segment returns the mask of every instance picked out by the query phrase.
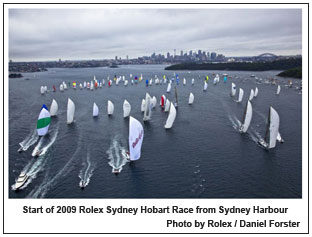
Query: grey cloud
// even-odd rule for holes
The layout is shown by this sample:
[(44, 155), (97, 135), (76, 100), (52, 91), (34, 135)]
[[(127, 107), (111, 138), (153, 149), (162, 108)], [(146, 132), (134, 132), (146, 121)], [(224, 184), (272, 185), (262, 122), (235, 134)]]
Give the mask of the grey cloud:
[(61, 58), (66, 59), (112, 58), (117, 55), (123, 57), (127, 55), (134, 57), (151, 54), (152, 52), (161, 53), (173, 53), (173, 49), (182, 50), (195, 50), (200, 49), (208, 51), (216, 51), (230, 56), (253, 55), (263, 52), (270, 52), (278, 54), (301, 54), (302, 34), (301, 9), (295, 9), (9, 9), (9, 57), (14, 60), (40, 60)]

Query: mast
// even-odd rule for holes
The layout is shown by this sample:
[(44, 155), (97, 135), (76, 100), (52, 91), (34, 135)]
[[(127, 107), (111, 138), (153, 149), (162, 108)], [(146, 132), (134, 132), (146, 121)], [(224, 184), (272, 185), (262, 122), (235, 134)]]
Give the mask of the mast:
[(178, 105), (178, 101), (177, 92), (177, 88), (175, 86), (175, 95), (176, 101), (176, 105)]
[(242, 126), (245, 122), (246, 114), (247, 112), (248, 102), (247, 100), (244, 113), (242, 121), (243, 121), (242, 124)]
[(269, 113), (267, 126), (264, 140), (268, 143), (267, 141), (268, 131), (269, 133), (270, 121), (271, 123), (270, 119), (271, 115), (270, 117), (271, 113), (271, 106), (269, 109)]

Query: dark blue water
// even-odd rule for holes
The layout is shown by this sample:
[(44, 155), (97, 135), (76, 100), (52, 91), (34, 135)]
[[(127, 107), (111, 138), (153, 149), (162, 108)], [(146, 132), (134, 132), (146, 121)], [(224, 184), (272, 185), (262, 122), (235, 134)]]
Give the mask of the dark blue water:
[[(225, 84), (221, 76), (220, 84), (213, 86), (212, 71), (177, 72), (180, 78), (178, 89), (179, 105), (175, 121), (171, 130), (165, 130), (164, 127), (168, 114), (163, 112), (158, 105), (162, 93), (174, 101), (174, 90), (169, 94), (165, 93), (168, 85), (154, 85), (146, 87), (144, 82), (137, 85), (107, 87), (107, 79), (105, 87), (93, 91), (69, 89), (63, 92), (58, 91), (61, 81), (72, 82), (92, 81), (94, 75), (100, 80), (122, 75), (129, 79), (129, 74), (139, 76), (142, 72), (144, 79), (167, 74), (167, 78), (172, 78), (173, 72), (163, 70), (164, 66), (123, 66), (119, 68), (53, 69), (46, 72), (24, 74), (24, 79), (9, 79), (9, 198), (300, 198), (302, 194), (302, 163), (301, 112), (302, 96), (295, 87), (301, 85), (301, 81), (293, 79), (293, 88), (286, 87), (288, 79), (278, 78), (281, 89), (280, 96), (275, 96), (276, 85), (263, 83), (276, 75), (276, 71), (254, 73), (250, 72), (226, 72), (231, 76)], [(122, 105), (125, 98), (131, 103), (131, 115), (142, 122), (145, 132), (141, 160), (131, 163), (125, 163), (121, 151), (127, 148), (128, 130), (128, 119), (124, 119)], [(270, 105), (276, 109), (280, 116), (280, 132), (286, 143), (277, 143), (276, 149), (265, 151), (257, 145), (256, 140), (264, 135), (266, 127), (266, 119)], [(43, 103), (49, 107), (54, 97), (59, 106), (59, 115), (52, 120), (48, 135), (39, 141), (34, 132), (39, 112)], [(235, 118), (241, 120), (250, 89), (258, 86), (259, 96), (252, 101), (254, 111), (252, 122), (247, 134), (242, 135), (237, 131)], [(143, 115), (140, 111), (141, 101), (147, 91), (157, 98), (157, 105), (148, 124), (143, 124)], [(67, 98), (72, 98), (76, 106), (75, 118), (76, 122), (68, 127), (66, 123)], [(235, 103), (229, 95), (232, 81), (236, 83), (237, 88), (243, 88), (245, 93), (242, 103)], [(17, 192), (11, 188), (21, 171), (25, 171), (31, 177), (23, 188)], [(47, 152), (38, 158), (33, 158), (31, 154), (37, 143)], [(115, 106), (114, 116), (107, 117), (107, 100), (111, 100)], [(100, 112), (98, 119), (92, 118), (93, 101), (98, 105)], [(23, 141), (30, 145), (27, 151), (18, 154), (19, 143)], [(203, 92), (203, 79), (207, 73), (210, 77), (207, 92)], [(120, 175), (112, 174), (112, 166), (123, 166)], [(40, 94), (40, 85), (48, 85), (49, 92), (44, 95)], [(188, 105), (188, 98), (190, 91), (195, 95), (194, 105)], [(83, 191), (78, 185), (81, 181), (89, 183)], [(57, 85), (57, 92), (52, 92), (52, 85)], [(187, 86), (181, 85), (184, 77), (187, 81)], [(191, 86), (191, 78), (195, 78), (195, 85)], [(255, 74), (259, 79), (251, 78), (250, 74)], [(221, 75), (225, 72), (215, 72)]]

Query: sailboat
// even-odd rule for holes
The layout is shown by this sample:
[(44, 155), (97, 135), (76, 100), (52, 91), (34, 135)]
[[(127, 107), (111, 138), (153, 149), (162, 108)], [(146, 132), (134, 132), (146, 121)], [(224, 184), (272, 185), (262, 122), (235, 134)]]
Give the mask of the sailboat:
[(231, 91), (231, 96), (234, 97), (236, 93), (236, 87), (235, 83), (232, 82)]
[(248, 100), (246, 104), (246, 105), (245, 109), (242, 123), (239, 129), (240, 132), (242, 133), (246, 133), (251, 122), (252, 116), (252, 105), (250, 101)]
[(60, 87), (60, 91), (63, 92), (64, 91), (63, 84), (61, 84)]
[(249, 102), (250, 100), (251, 102), (254, 97), (254, 90), (252, 88), (251, 90), (249, 98)]
[(195, 81), (193, 77), (191, 83), (193, 86)]
[(170, 93), (171, 89), (171, 80), (168, 84), (167, 89), (167, 91), (165, 92)]
[(167, 129), (170, 129), (172, 126), (176, 117), (176, 111), (175, 107), (171, 102), (170, 107), (170, 109), (168, 117), (166, 123), (164, 127)]
[(97, 117), (99, 113), (99, 109), (97, 105), (96, 104), (95, 102), (93, 105), (93, 117)]
[(155, 96), (153, 96), (151, 100), (152, 108), (156, 108), (155, 107), (157, 103), (157, 100)]
[(71, 124), (74, 120), (75, 106), (74, 102), (69, 98), (68, 97), (67, 112), (67, 124)]
[(19, 189), (25, 184), (29, 177), (25, 172), (21, 172), (21, 173), (18, 178), (15, 184), (15, 190), (18, 190)]
[(184, 87), (186, 84), (186, 79), (184, 77), (183, 82)]
[(124, 85), (125, 86), (129, 85), (128, 84), (128, 80), (125, 80)]
[(44, 86), (41, 86), (40, 89), (40, 93), (43, 94), (45, 93), (45, 89)]
[(114, 110), (114, 106), (112, 102), (109, 100), (108, 101), (108, 105), (107, 109), (108, 113), (109, 116), (113, 114)]
[(204, 89), (202, 90), (206, 91), (208, 86), (207, 82), (205, 80), (204, 85)]
[(131, 107), (130, 103), (126, 100), (124, 100), (123, 107), (123, 117), (125, 118), (129, 116), (130, 115)]
[(242, 88), (240, 88), (239, 91), (238, 99), (239, 100), (235, 101), (240, 103), (241, 102), (243, 98), (244, 92)]
[(129, 142), (128, 140), (129, 146), (129, 151), (127, 154), (127, 159), (130, 161), (135, 161), (141, 158), (141, 149), (143, 141), (144, 135), (144, 130), (142, 124), (136, 119), (131, 116), (130, 115), (129, 124)]
[(147, 121), (151, 119), (151, 115), (152, 113), (151, 108), (152, 110), (151, 98), (149, 94), (147, 93), (146, 92), (145, 105), (144, 114), (143, 121)]
[(41, 109), (40, 113), (38, 117), (37, 124), (37, 132), (39, 136), (43, 136), (47, 134), (48, 130), (51, 120), (51, 116), (49, 111), (45, 104), (44, 103)]
[(278, 135), (280, 119), (278, 114), (275, 109), (271, 106), (270, 106), (268, 118), (267, 127), (264, 139), (261, 138), (258, 142), (263, 148), (267, 149), (271, 149), (275, 147)]
[(277, 87), (277, 90), (276, 95), (279, 95), (280, 93), (281, 88), (279, 84)]
[(141, 112), (144, 112), (145, 110), (145, 102), (146, 104), (145, 99), (142, 99), (141, 108)]
[(58, 105), (56, 101), (53, 99), (50, 107), (50, 115), (52, 116), (56, 116), (57, 114), (58, 109)]
[(193, 93), (190, 93), (189, 98), (189, 102), (188, 103), (189, 105), (193, 104), (194, 101), (194, 97)]
[(171, 102), (167, 99), (166, 98), (165, 108), (164, 112), (168, 112), (170, 108)]
[(258, 93), (258, 88), (257, 87), (255, 88), (254, 97), (257, 97)]
[(85, 89), (87, 85), (86, 81), (84, 81), (83, 86)]
[(164, 94), (163, 96), (162, 94), (160, 102), (160, 105), (163, 109), (165, 106), (166, 98)]
[(79, 85), (80, 89), (83, 89), (83, 86), (81, 82)]

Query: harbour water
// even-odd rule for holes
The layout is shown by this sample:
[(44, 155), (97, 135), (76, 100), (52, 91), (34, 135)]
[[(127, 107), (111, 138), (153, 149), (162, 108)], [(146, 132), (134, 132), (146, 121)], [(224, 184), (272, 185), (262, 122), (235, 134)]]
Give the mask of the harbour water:
[[(81, 68), (77, 69), (53, 68), (45, 72), (25, 73), (23, 78), (9, 79), (9, 198), (16, 198), (302, 198), (302, 95), (296, 88), (301, 86), (301, 80), (293, 79), (293, 88), (287, 88), (288, 79), (277, 77), (277, 83), (282, 86), (280, 95), (275, 95), (277, 85), (272, 85), (268, 79), (274, 77), (279, 71), (256, 72), (225, 71), (177, 71), (181, 82), (177, 87), (179, 104), (176, 119), (171, 130), (165, 130), (164, 125), (168, 115), (159, 106), (160, 97), (163, 93), (170, 101), (174, 101), (174, 85), (170, 94), (166, 93), (166, 85), (145, 86), (145, 79), (155, 78), (156, 74), (161, 80), (164, 74), (170, 80), (173, 76), (173, 71), (165, 71), (163, 65), (133, 65), (116, 68)], [(125, 99), (131, 104), (131, 115), (142, 123), (144, 128), (144, 136), (141, 159), (130, 164), (124, 160), (123, 154), (127, 149), (129, 120), (123, 118), (122, 104)], [(273, 106), (280, 116), (280, 133), (285, 142), (277, 144), (275, 149), (267, 151), (257, 145), (257, 139), (264, 137), (269, 106)], [(53, 118), (47, 136), (38, 139), (35, 131), (37, 120), (42, 104), (51, 105), (52, 99), (57, 101), (59, 108), (58, 116)], [(242, 120), (245, 105), (251, 89), (259, 88), (259, 95), (252, 100), (253, 118), (247, 134), (240, 134), (237, 129), (237, 120)], [(60, 92), (59, 87), (62, 81), (80, 83), (93, 80), (94, 74), (98, 80), (106, 79), (105, 86), (92, 91), (85, 89), (70, 89)], [(157, 105), (152, 114), (150, 123), (143, 123), (143, 115), (140, 110), (146, 91), (157, 98)], [(129, 74), (139, 77), (142, 73), (144, 79), (140, 84), (125, 86), (121, 83), (108, 88), (107, 77), (124, 76), (129, 80)], [(75, 123), (71, 125), (66, 125), (66, 111), (68, 98), (72, 99), (76, 106)], [(231, 82), (235, 82), (237, 89), (242, 88), (245, 94), (242, 103), (236, 103), (230, 96)], [(23, 170), (31, 177), (20, 191), (14, 191), (15, 180)], [(116, 108), (112, 117), (107, 116), (107, 100), (111, 100)], [(100, 109), (98, 118), (92, 118), (92, 109), (94, 101)], [(37, 158), (32, 157), (32, 153), (36, 146), (45, 152)], [(203, 82), (206, 75), (210, 76), (207, 92), (203, 91)], [(220, 83), (213, 85), (212, 73), (219, 73)], [(188, 105), (188, 97), (191, 91), (195, 95), (194, 105)], [(112, 167), (122, 167), (121, 173), (117, 175), (112, 174)], [(40, 95), (40, 85), (48, 86), (48, 93)], [(28, 150), (18, 154), (19, 142)], [(229, 74), (227, 83), (223, 82), (222, 73)], [(82, 181), (87, 185), (83, 191), (79, 186)], [(195, 86), (191, 85), (191, 78), (195, 78)], [(186, 85), (181, 84), (184, 77), (187, 81)], [(58, 89), (52, 93), (53, 84)], [(249, 76), (255, 74), (257, 79)]]

